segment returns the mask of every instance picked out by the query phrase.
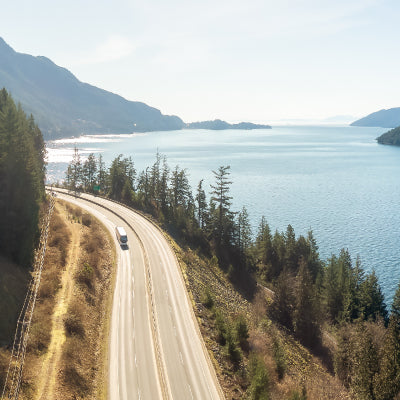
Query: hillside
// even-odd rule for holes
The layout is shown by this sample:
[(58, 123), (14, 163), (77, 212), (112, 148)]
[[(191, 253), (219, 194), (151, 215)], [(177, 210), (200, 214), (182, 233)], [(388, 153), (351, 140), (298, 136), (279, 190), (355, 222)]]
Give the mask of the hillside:
[(400, 107), (397, 108), (385, 109), (375, 112), (364, 117), (358, 120), (351, 123), (351, 126), (377, 127), (392, 128), (400, 126)]
[(160, 111), (143, 103), (129, 101), (120, 96), (79, 81), (73, 74), (66, 69), (58, 66), (46, 57), (36, 57), (16, 52), (0, 37), (0, 88), (5, 87), (12, 95), (16, 102), (20, 102), (26, 113), (32, 113), (46, 139), (76, 135), (83, 133), (125, 133), (160, 130), (171, 130), (183, 128), (183, 122), (179, 117), (163, 115)]
[(381, 144), (391, 145), (400, 146), (400, 126), (398, 127), (393, 129), (383, 134), (377, 138), (378, 143)]

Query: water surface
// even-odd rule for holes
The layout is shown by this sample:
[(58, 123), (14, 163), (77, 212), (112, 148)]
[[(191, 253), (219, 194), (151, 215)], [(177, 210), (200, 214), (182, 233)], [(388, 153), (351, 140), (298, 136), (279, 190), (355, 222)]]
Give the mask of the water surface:
[(306, 233), (311, 228), (316, 238), (323, 258), (339, 252), (341, 248), (348, 248), (354, 258), (358, 253), (367, 272), (376, 269), (383, 291), (389, 304), (400, 279), (400, 238), (399, 234), (400, 218), (400, 148), (378, 145), (374, 139), (387, 129), (356, 127), (315, 127), (275, 127), (271, 130), (240, 131), (236, 130), (219, 131), (191, 130), (125, 135), (94, 135), (48, 143), (49, 157), (49, 180), (63, 179), (63, 174), (76, 144), (83, 156), (91, 152), (102, 153), (105, 161), (109, 162), (119, 154), (132, 157), (139, 171), (152, 164), (157, 150), (167, 156), (170, 167), (177, 165), (188, 170), (193, 189), (203, 177), (208, 186), (213, 180), (212, 171), (223, 165), (231, 165), (233, 208), (239, 211), (244, 204), (249, 213), (255, 231), (262, 214), (266, 217), (271, 229), (285, 230), (288, 224), (292, 225), (297, 235)]

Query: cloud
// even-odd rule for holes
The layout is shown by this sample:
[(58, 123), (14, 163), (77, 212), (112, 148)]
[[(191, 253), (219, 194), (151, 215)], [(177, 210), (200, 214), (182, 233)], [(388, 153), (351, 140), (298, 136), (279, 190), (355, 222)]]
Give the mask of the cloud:
[(104, 63), (125, 58), (132, 54), (135, 48), (128, 38), (118, 35), (112, 35), (103, 42), (96, 46), (92, 52), (81, 58), (74, 64), (79, 65), (90, 65), (95, 64)]

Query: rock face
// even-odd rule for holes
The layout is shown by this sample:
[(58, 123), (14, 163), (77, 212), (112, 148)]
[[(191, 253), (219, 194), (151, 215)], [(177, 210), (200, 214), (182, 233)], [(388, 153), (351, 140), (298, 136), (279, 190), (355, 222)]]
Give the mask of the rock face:
[(397, 108), (385, 109), (373, 113), (352, 123), (351, 126), (379, 127), (392, 128), (400, 126), (400, 107)]
[(58, 66), (46, 57), (36, 57), (16, 52), (0, 37), (0, 88), (5, 87), (28, 114), (32, 113), (46, 139), (79, 135), (83, 133), (125, 133), (162, 130), (174, 130), (184, 128), (184, 123), (179, 117), (163, 115), (159, 110), (140, 102), (129, 101), (120, 96), (79, 81), (73, 74), (66, 69)]
[(379, 137), (377, 139), (378, 143), (383, 144), (398, 146), (400, 146), (400, 126), (387, 132), (383, 134)]

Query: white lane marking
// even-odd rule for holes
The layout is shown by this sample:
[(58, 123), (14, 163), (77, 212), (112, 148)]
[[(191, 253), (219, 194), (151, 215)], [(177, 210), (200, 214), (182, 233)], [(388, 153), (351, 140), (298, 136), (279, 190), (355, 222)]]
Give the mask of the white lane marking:
[[(113, 208), (119, 207), (120, 208), (119, 212), (125, 216), (129, 215), (130, 219), (142, 226), (142, 227), (146, 232), (149, 236), (155, 238), (157, 242), (165, 242), (165, 238), (163, 238), (156, 228), (152, 226), (148, 227), (149, 223), (142, 217), (133, 212), (126, 209), (121, 206), (117, 206), (114, 204), (109, 205), (110, 203), (103, 200), (102, 199), (102, 203), (106, 204), (108, 207)], [(162, 278), (163, 280), (170, 279), (179, 287), (181, 283), (180, 275), (176, 280), (176, 273), (171, 273), (173, 274), (168, 273), (166, 277), (163, 273)], [(165, 264), (174, 264), (172, 265), (167, 265), (167, 269), (177, 269), (176, 260), (171, 258), (167, 256), (168, 262)], [(164, 254), (169, 253), (162, 247), (157, 249), (159, 252)], [(210, 388), (208, 380), (206, 378), (206, 384), (210, 393)], [(173, 296), (173, 303), (179, 299), (175, 299), (176, 294), (174, 292)], [(204, 366), (200, 362), (203, 373), (202, 375), (205, 376), (204, 371)], [(163, 243), (163, 245), (168, 247), (167, 249), (171, 254), (171, 249)], [(193, 397), (192, 389), (189, 384), (189, 389)], [(189, 307), (188, 301), (184, 302), (187, 307)], [(182, 323), (184, 321), (178, 321), (178, 324)], [(215, 379), (210, 379), (212, 383)], [(183, 338), (184, 343), (186, 338)], [(183, 317), (181, 315), (178, 319)], [(208, 365), (207, 361), (206, 363), (207, 367)], [(180, 308), (179, 305), (178, 303), (178, 308)], [(186, 319), (184, 315), (184, 319)], [(216, 392), (218, 393), (218, 389)]]
[(192, 399), (194, 399), (192, 391), (190, 384), (188, 384), (188, 386), (191, 396)]

